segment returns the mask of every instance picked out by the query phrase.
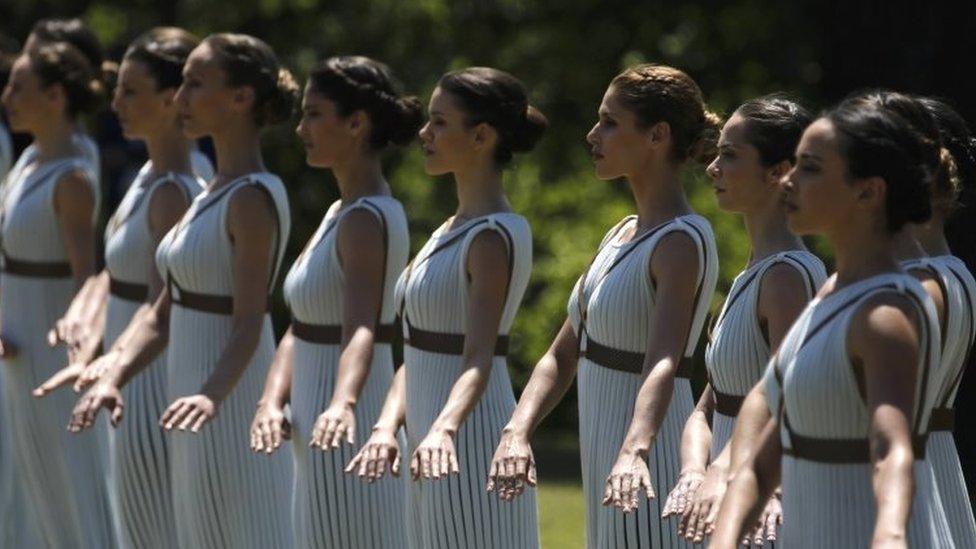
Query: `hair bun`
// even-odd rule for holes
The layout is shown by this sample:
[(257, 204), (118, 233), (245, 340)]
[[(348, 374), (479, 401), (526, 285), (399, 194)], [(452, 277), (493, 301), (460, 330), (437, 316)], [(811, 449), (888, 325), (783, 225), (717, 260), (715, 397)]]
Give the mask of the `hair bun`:
[(717, 154), (717, 149), (719, 134), (724, 123), (722, 117), (709, 109), (704, 108), (703, 113), (703, 125), (702, 130), (699, 136), (693, 143), (689, 149), (688, 157), (693, 159), (700, 164), (707, 164), (711, 162)]
[(528, 105), (520, 124), (513, 129), (509, 142), (510, 149), (514, 152), (528, 152), (534, 149), (536, 145), (548, 127), (548, 121), (544, 114), (532, 105)]
[(398, 98), (395, 103), (395, 116), (394, 121), (390, 124), (389, 141), (394, 144), (400, 146), (408, 144), (414, 140), (424, 121), (423, 106), (420, 100), (416, 97), (412, 96)]
[(299, 87), (291, 72), (282, 66), (278, 71), (276, 85), (268, 97), (264, 105), (264, 115), (261, 123), (271, 125), (286, 121), (293, 115), (299, 96)]

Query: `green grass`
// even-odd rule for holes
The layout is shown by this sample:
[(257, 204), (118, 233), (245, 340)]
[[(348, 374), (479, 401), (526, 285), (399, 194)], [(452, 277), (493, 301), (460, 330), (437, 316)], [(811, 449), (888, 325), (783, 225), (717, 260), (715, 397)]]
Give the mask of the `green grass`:
[(538, 497), (541, 543), (543, 549), (571, 549), (584, 547), (584, 507), (581, 487), (578, 483), (542, 480), (539, 484)]

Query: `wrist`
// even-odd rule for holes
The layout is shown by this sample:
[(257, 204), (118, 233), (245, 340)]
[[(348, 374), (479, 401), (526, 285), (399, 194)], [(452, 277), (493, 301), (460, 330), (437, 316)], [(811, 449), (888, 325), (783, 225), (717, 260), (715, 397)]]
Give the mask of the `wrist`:
[(621, 448), (620, 453), (622, 455), (633, 456), (645, 458), (649, 455), (650, 448), (653, 443), (653, 439), (647, 443), (631, 440), (625, 440), (625, 441)]
[(355, 398), (334, 398), (330, 403), (329, 408), (336, 410), (354, 411), (357, 403)]
[(511, 423), (510, 423), (502, 429), (502, 436), (508, 436), (514, 438), (523, 439), (528, 440), (529, 436), (530, 436), (528, 430), (520, 425)]
[(220, 405), (222, 401), (226, 396), (226, 391), (224, 391), (219, 388), (211, 386), (204, 386), (199, 393), (204, 396), (211, 400), (215, 405)]
[(457, 429), (449, 425), (445, 425), (436, 423), (432, 425), (429, 431), (429, 435), (444, 435), (448, 436), (453, 439), (457, 431)]
[(679, 475), (683, 475), (696, 474), (704, 475), (706, 472), (706, 468), (698, 464), (693, 464), (691, 465), (683, 466), (679, 472)]

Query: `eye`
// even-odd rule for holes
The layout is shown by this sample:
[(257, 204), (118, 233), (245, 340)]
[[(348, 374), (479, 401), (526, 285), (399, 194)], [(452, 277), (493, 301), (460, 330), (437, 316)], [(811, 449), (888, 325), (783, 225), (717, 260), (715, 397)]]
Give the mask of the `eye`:
[(729, 160), (737, 158), (734, 152), (730, 150), (726, 149), (723, 150), (721, 150), (719, 154), (720, 158), (729, 159)]

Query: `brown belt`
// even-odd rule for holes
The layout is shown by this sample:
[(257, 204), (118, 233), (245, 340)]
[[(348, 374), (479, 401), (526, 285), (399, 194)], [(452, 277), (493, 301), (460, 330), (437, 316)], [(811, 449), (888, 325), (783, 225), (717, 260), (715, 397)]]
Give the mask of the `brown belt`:
[[(321, 325), (304, 323), (292, 318), (291, 326), (293, 335), (298, 338), (311, 343), (330, 345), (337, 345), (341, 343), (342, 329), (342, 325)], [(396, 328), (396, 324), (382, 324), (375, 327), (374, 336), (374, 342), (388, 344), (393, 342), (395, 336)]]
[(715, 411), (723, 415), (730, 417), (737, 417), (746, 396), (733, 395), (720, 392), (713, 385), (712, 389), (715, 400)]
[(70, 264), (66, 262), (45, 262), (25, 261), (19, 260), (3, 255), (3, 272), (8, 274), (25, 277), (40, 278), (68, 278), (72, 276), (72, 272)]
[[(586, 338), (586, 349), (580, 355), (603, 367), (630, 373), (640, 373), (643, 369), (645, 354), (613, 348), (598, 343), (592, 339)], [(690, 357), (683, 357), (679, 363), (676, 374), (677, 378), (690, 379), (692, 372), (692, 361)]]
[[(831, 439), (807, 437), (792, 433), (790, 437), (791, 448), (784, 448), (784, 454), (799, 459), (823, 463), (840, 464), (863, 464), (870, 463), (870, 447), (867, 439)], [(927, 441), (927, 435), (913, 437), (912, 444), (915, 460), (925, 459), (925, 449)]]
[[(405, 340), (405, 344), (414, 348), (430, 352), (452, 355), (462, 355), (464, 346), (465, 334), (459, 334), (435, 332), (420, 329), (407, 325), (408, 336)], [(494, 356), (507, 356), (509, 349), (509, 339), (507, 335), (498, 335), (494, 352)]]
[(932, 410), (928, 427), (930, 432), (942, 431), (946, 431), (950, 432), (954, 431), (954, 408), (937, 408)]
[(110, 294), (121, 299), (137, 302), (145, 302), (148, 297), (149, 290), (147, 285), (135, 283), (130, 283), (118, 280), (114, 278), (110, 278)]
[[(185, 308), (205, 312), (229, 316), (233, 314), (233, 298), (228, 296), (198, 293), (185, 290), (179, 287), (170, 279), (169, 285), (171, 298), (172, 302)], [(270, 295), (267, 299), (266, 310), (270, 310)]]

